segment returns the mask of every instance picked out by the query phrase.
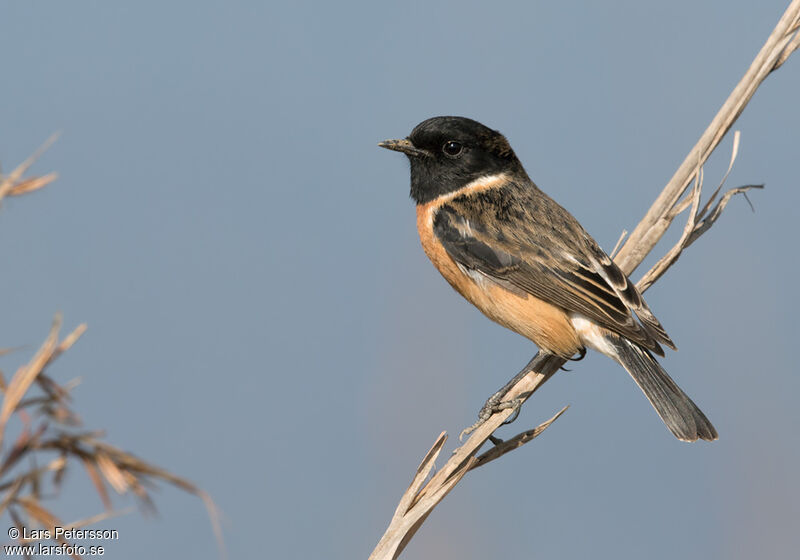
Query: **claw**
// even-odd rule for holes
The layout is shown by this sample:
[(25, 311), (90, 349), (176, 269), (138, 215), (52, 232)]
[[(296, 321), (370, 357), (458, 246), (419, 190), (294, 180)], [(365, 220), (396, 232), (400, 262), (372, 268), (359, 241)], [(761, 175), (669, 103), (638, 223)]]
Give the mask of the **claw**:
[[(511, 405), (507, 408), (514, 408), (511, 416), (503, 422), (503, 425), (511, 424), (518, 418), (523, 400), (518, 398), (511, 401), (506, 402)], [(506, 404), (505, 402), (500, 404)]]
[(459, 442), (463, 442), (464, 437), (470, 434), (471, 433), (481, 425), (484, 421), (479, 421), (474, 424), (473, 425), (466, 428), (459, 434)]
[(514, 409), (508, 419), (502, 423), (504, 425), (509, 424), (515, 421), (519, 415), (520, 410), (523, 402), (523, 398), (517, 398), (506, 401), (500, 401), (501, 397), (496, 394), (487, 401), (479, 412), (478, 419), (473, 425), (466, 428), (459, 434), (459, 441), (463, 441), (464, 436), (469, 435), (486, 422), (494, 414), (510, 408)]
[[(578, 352), (578, 357), (569, 358), (570, 361), (579, 361), (585, 358), (587, 351), (585, 347), (582, 347)], [(571, 370), (566, 368), (562, 366), (561, 365), (560, 370), (568, 372), (572, 371)]]
[[(459, 441), (463, 441), (464, 436), (468, 435), (473, 432), (490, 418), (494, 413), (510, 408), (515, 409), (504, 424), (512, 423), (519, 414), (519, 410), (524, 399), (519, 397), (508, 401), (501, 400), (515, 384), (532, 371), (532, 366), (537, 357), (535, 355), (525, 367), (498, 391), (488, 399), (480, 411), (478, 417), (478, 421), (470, 427), (464, 429), (459, 436)], [(585, 349), (582, 349), (581, 356), (585, 355)]]

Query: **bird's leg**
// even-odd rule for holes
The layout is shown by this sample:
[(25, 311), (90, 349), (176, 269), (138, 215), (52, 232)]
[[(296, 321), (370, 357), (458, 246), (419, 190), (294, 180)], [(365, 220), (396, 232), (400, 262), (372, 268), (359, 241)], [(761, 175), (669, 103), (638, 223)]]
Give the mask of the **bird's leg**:
[[(518, 373), (499, 390), (487, 400), (479, 412), (477, 422), (471, 426), (463, 430), (459, 437), (460, 440), (474, 431), (489, 419), (492, 415), (505, 409), (512, 408), (513, 412), (507, 420), (503, 422), (503, 425), (509, 424), (515, 421), (519, 415), (520, 409), (524, 399), (521, 397), (503, 401), (503, 397), (508, 393), (513, 386), (532, 371), (534, 362), (538, 356), (534, 356), (519, 373)], [(581, 348), (578, 352), (578, 357), (570, 359), (573, 361), (580, 361), (586, 356), (586, 348)], [(491, 435), (488, 439), (497, 446), (503, 440)]]
[(532, 371), (532, 367), (536, 357), (535, 355), (525, 367), (487, 400), (479, 412), (477, 422), (471, 426), (463, 430), (460, 435), (460, 439), (471, 433), (489, 419), (493, 414), (509, 408), (513, 409), (512, 415), (502, 424), (508, 424), (514, 421), (518, 417), (521, 405), (524, 399), (518, 397), (514, 399), (503, 401), (502, 399), (514, 385)]

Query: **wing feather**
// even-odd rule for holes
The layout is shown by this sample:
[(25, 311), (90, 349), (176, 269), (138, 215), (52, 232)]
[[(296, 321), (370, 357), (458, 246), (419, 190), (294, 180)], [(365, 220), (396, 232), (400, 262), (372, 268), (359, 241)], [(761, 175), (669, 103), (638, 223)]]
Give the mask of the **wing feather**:
[(534, 186), (511, 183), (501, 188), (456, 197), (441, 206), (434, 217), (433, 231), (448, 253), (461, 267), (481, 274), (507, 288), (511, 287), (572, 312), (580, 314), (599, 325), (609, 329), (663, 356), (659, 341), (674, 349), (674, 345), (635, 287), (570, 214)]

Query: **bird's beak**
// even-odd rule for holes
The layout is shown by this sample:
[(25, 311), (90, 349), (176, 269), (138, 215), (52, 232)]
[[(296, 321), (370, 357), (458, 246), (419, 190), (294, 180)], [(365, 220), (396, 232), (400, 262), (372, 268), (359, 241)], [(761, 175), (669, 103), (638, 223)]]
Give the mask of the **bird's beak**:
[(379, 146), (387, 149), (404, 153), (409, 156), (422, 157), (427, 157), (431, 155), (428, 151), (417, 148), (407, 139), (391, 139), (378, 143)]

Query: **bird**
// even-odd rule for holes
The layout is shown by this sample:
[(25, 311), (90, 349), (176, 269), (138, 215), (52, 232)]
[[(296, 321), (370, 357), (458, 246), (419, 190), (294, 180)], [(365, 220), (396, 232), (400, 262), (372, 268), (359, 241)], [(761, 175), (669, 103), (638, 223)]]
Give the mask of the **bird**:
[[(566, 359), (581, 359), (588, 348), (610, 357), (627, 371), (646, 396), (667, 428), (681, 441), (717, 440), (717, 431), (696, 404), (677, 385), (653, 356), (664, 356), (663, 346), (677, 348), (634, 284), (568, 211), (536, 186), (502, 133), (466, 117), (440, 116), (421, 121), (406, 138), (381, 141), (378, 146), (405, 154), (410, 162), (410, 194), (416, 205), (416, 223), (423, 250), (448, 283), (488, 318), (534, 342), (540, 351)], [(499, 410), (512, 405), (499, 399), (524, 371), (486, 402), (488, 406)]]

